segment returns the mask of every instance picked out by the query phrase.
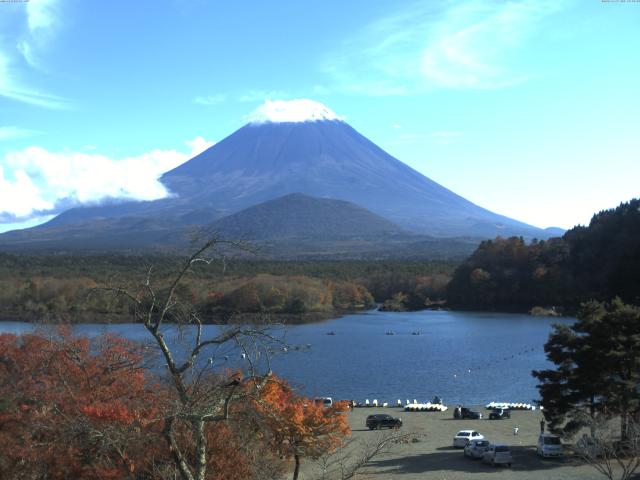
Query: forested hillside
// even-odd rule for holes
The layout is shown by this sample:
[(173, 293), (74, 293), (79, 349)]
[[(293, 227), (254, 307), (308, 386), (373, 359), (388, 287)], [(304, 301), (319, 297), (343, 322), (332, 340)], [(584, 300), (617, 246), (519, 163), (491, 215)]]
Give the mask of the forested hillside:
[(605, 301), (617, 296), (629, 303), (640, 304), (640, 199), (635, 199), (614, 209), (603, 211), (594, 215), (588, 227), (578, 226), (568, 231), (563, 237), (527, 243), (520, 237), (502, 238), (482, 242), (473, 255), (457, 268), (447, 289), (448, 304), (454, 307), (465, 308), (525, 310), (537, 306), (557, 306), (572, 311), (582, 302), (592, 299)]
[[(205, 319), (212, 322), (225, 322), (235, 315), (270, 315), (289, 322), (305, 322), (338, 315), (344, 312), (373, 308), (374, 301), (381, 303), (394, 298), (394, 309), (421, 309), (431, 301), (441, 299), (455, 264), (451, 262), (394, 260), (382, 261), (268, 261), (229, 260), (225, 263), (213, 264), (188, 275), (177, 294), (194, 305)], [(0, 319), (82, 322), (131, 321), (131, 313), (122, 298), (90, 294), (98, 286), (123, 286), (135, 290), (140, 288), (151, 266), (153, 280), (158, 288), (166, 287), (171, 276), (178, 268), (181, 261), (180, 257), (107, 255), (95, 256), (35, 256), (0, 254)]]

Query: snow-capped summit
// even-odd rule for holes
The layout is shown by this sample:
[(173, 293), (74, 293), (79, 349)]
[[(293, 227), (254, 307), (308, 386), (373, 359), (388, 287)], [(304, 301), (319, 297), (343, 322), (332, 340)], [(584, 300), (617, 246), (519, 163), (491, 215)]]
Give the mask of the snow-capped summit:
[(344, 117), (339, 116), (333, 111), (323, 104), (313, 100), (307, 99), (296, 99), (292, 100), (268, 100), (246, 117), (251, 124), (274, 123), (296, 123), (329, 120), (344, 120)]

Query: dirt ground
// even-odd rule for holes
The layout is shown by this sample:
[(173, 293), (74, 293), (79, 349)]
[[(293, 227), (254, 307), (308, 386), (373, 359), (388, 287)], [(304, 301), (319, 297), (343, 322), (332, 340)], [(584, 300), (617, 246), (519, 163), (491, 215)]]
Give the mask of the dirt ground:
[[(497, 420), (453, 420), (451, 407), (447, 412), (406, 412), (398, 408), (356, 408), (349, 416), (354, 441), (350, 455), (355, 457), (364, 444), (373, 440), (382, 434), (378, 431), (370, 431), (364, 426), (367, 415), (386, 412), (403, 420), (402, 432), (417, 432), (420, 441), (406, 443), (394, 446), (391, 452), (379, 455), (357, 475), (356, 479), (390, 479), (411, 480), (418, 479), (451, 480), (475, 479), (479, 480), (500, 479), (527, 480), (543, 480), (568, 479), (583, 480), (604, 478), (594, 469), (571, 457), (569, 450), (563, 459), (541, 459), (536, 454), (536, 444), (540, 429), (541, 415), (539, 411), (512, 411), (511, 419)], [(490, 466), (479, 461), (465, 458), (462, 449), (453, 449), (452, 440), (456, 432), (463, 429), (475, 429), (493, 443), (503, 443), (511, 447), (514, 462), (511, 468)], [(321, 470), (317, 464), (307, 459), (303, 465), (301, 478), (308, 480), (322, 478)], [(485, 417), (489, 414), (484, 408), (476, 407)], [(513, 434), (513, 426), (518, 426), (518, 435)]]

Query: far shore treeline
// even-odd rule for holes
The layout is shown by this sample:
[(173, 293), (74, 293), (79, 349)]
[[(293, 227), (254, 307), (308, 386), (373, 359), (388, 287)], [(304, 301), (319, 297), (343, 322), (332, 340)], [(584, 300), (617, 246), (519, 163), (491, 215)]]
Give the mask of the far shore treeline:
[[(616, 208), (595, 214), (588, 227), (577, 226), (558, 238), (526, 242), (521, 236), (483, 241), (472, 255), (463, 262), (439, 260), (293, 260), (237, 259), (199, 270), (186, 278), (177, 294), (194, 305), (206, 321), (225, 324), (232, 318), (250, 320), (269, 314), (291, 323), (313, 321), (372, 308), (378, 303), (382, 309), (399, 311), (418, 310), (431, 307), (522, 312), (536, 310), (551, 314), (574, 314), (582, 303), (590, 300), (607, 301), (617, 297), (630, 304), (640, 305), (640, 199), (635, 199)], [(154, 280), (160, 285), (167, 282), (183, 259), (179, 257), (104, 254), (100, 255), (33, 255), (0, 253), (0, 319), (75, 322), (131, 321), (131, 313), (126, 302), (115, 296), (91, 294), (94, 288), (108, 286), (139, 287), (151, 267)]]
[[(370, 309), (377, 303), (387, 303), (388, 308), (417, 310), (434, 301), (442, 301), (446, 284), (456, 266), (455, 262), (415, 260), (355, 261), (276, 261), (243, 259), (209, 266), (186, 277), (177, 294), (194, 305), (205, 320), (214, 323), (226, 323), (230, 318), (252, 320), (266, 313), (291, 323), (313, 321), (337, 316), (344, 313)], [(142, 284), (151, 266), (154, 282), (167, 288), (170, 279), (183, 259), (178, 257), (107, 255), (92, 256), (0, 254), (0, 319), (61, 322), (126, 322), (132, 319), (127, 301), (116, 296), (92, 293), (96, 288), (105, 286), (134, 288)]]
[(578, 226), (568, 231), (560, 238), (553, 238), (547, 241), (533, 241), (528, 244), (521, 238), (516, 237), (484, 241), (472, 255), (457, 268), (447, 288), (447, 304), (454, 308), (489, 310), (527, 311), (537, 306), (545, 307), (566, 313), (575, 313), (582, 303), (590, 300), (609, 301), (617, 297), (630, 304), (640, 304), (640, 199), (635, 199), (614, 209), (603, 211), (593, 216), (588, 227)]

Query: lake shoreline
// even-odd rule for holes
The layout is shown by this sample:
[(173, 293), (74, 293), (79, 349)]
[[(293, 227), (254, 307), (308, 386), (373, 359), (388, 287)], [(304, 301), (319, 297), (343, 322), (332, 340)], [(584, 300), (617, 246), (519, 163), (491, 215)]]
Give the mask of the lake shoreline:
[[(297, 314), (289, 313), (247, 313), (221, 314), (213, 316), (203, 317), (203, 325), (226, 325), (234, 323), (267, 325), (272, 324), (302, 325), (306, 324), (319, 323), (340, 318), (349, 315), (369, 312), (373, 310), (336, 310), (329, 312), (310, 312)], [(62, 324), (71, 325), (94, 324), (137, 324), (134, 317), (130, 315), (122, 315), (106, 313), (102, 314), (91, 313), (56, 315), (48, 314), (0, 313), (0, 322), (20, 322), (45, 325), (58, 325)], [(167, 321), (167, 324), (176, 323)]]
[[(297, 325), (320, 323), (341, 318), (348, 315), (361, 314), (377, 311), (383, 312), (412, 313), (435, 311), (445, 311), (455, 313), (493, 313), (526, 315), (539, 318), (565, 318), (575, 316), (575, 312), (559, 309), (563, 313), (558, 315), (536, 315), (530, 310), (503, 308), (497, 307), (490, 310), (478, 308), (450, 307), (441, 304), (428, 306), (418, 310), (401, 310), (385, 309), (381, 303), (370, 309), (346, 309), (300, 313), (261, 313), (257, 312), (225, 313), (203, 317), (203, 324), (208, 325), (251, 324), (260, 325), (278, 324)], [(124, 324), (139, 323), (130, 315), (122, 315), (110, 313), (91, 313), (87, 312), (68, 314), (57, 314), (49, 312), (42, 314), (18, 312), (0, 312), (0, 322), (22, 322), (36, 324), (50, 325), (67, 324), (71, 325), (92, 324)], [(165, 322), (169, 324), (174, 322)]]

